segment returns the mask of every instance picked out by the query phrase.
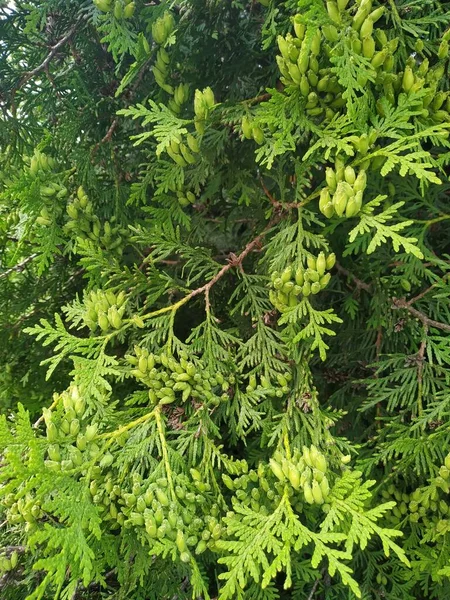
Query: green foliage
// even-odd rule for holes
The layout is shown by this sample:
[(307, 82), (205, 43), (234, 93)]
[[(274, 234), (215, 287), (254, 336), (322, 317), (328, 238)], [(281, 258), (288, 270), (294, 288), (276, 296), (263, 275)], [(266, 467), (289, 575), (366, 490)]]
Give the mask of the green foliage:
[(439, 0), (391, 2), (331, 0), (182, 0), (147, 3), (140, 0), (17, 0), (0, 6), (0, 408), (0, 596), (6, 600), (188, 599), (249, 600), (447, 599), (450, 594), (450, 373), (449, 192), (450, 134), (449, 9)]

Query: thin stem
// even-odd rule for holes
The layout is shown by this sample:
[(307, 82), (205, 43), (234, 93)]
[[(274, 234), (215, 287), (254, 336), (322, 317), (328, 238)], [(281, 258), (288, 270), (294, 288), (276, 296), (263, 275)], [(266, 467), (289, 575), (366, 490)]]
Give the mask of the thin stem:
[(431, 226), (442, 221), (448, 220), (450, 219), (450, 215), (446, 214), (429, 220), (414, 220), (415, 223), (423, 223), (425, 227), (426, 228)]
[(405, 309), (411, 314), (419, 319), (422, 323), (428, 327), (432, 327), (446, 331), (450, 333), (450, 325), (440, 322), (431, 319), (423, 313), (412, 307), (409, 302), (404, 299), (393, 298), (393, 305), (392, 305), (394, 309)]
[(254, 104), (258, 104), (259, 103), (270, 99), (271, 98), (271, 94), (269, 93), (265, 93), (258, 96), (242, 101), (242, 103), (247, 105), (250, 106)]
[(156, 414), (156, 409), (148, 413), (137, 419), (111, 432), (109, 432), (96, 436), (96, 439), (104, 439), (111, 438), (111, 441), (116, 438), (120, 436), (127, 431), (145, 422), (152, 418)]
[(27, 264), (33, 260), (38, 256), (38, 253), (34, 253), (29, 256), (16, 265), (8, 269), (2, 273), (0, 273), (0, 279), (8, 277), (11, 273), (16, 272), (21, 272)]
[(427, 339), (428, 327), (424, 322), (423, 333), (424, 336), (419, 349), (417, 357), (418, 363), (418, 395), (417, 400), (418, 416), (419, 418), (423, 416), (423, 372), (424, 356), (426, 347)]
[(159, 315), (172, 311), (176, 311), (193, 297), (193, 292), (192, 292), (174, 304), (159, 309), (146, 314), (142, 316), (142, 320), (146, 320)]
[(307, 600), (312, 600), (314, 596), (321, 579), (322, 578), (317, 578), (315, 581), (310, 593), (308, 596)]
[(154, 412), (159, 436), (161, 445), (161, 449), (163, 457), (164, 464), (169, 487), (173, 500), (176, 500), (176, 498), (171, 470), (170, 465), (165, 435), (161, 415), (161, 407), (157, 407)]
[[(52, 411), (58, 404), (61, 398), (60, 394), (59, 396), (56, 396), (49, 408), (49, 411)], [(44, 419), (44, 415), (42, 414), (35, 423), (34, 422), (33, 428), (37, 429), (40, 425)]]
[(388, 0), (390, 7), (392, 11), (394, 23), (399, 27), (401, 27), (401, 21), (402, 21), (398, 11), (394, 0)]
[[(38, 66), (24, 74), (12, 92), (13, 99), (18, 90), (22, 87), (31, 79), (42, 71), (47, 69), (48, 65), (59, 49), (69, 41), (76, 31), (83, 19), (79, 19), (54, 46), (52, 46), (48, 55)], [(13, 113), (15, 113), (16, 109), (13, 105)]]
[[(440, 283), (440, 281), (434, 283), (426, 289), (424, 290), (416, 296), (409, 300), (407, 303), (409, 306), (420, 300), (433, 289)], [(443, 280), (450, 276), (450, 274), (447, 274), (442, 277), (442, 281)]]
[(371, 289), (370, 284), (365, 283), (338, 263), (336, 262), (335, 266), (337, 271), (343, 275), (353, 280), (358, 290), (364, 289), (366, 291), (370, 291)]
[(167, 306), (143, 315), (141, 320), (146, 320), (172, 311), (176, 311), (194, 297), (204, 293), (207, 305), (207, 313), (209, 308), (209, 295), (212, 288), (227, 272), (236, 267), (242, 268), (242, 264), (245, 258), (261, 243), (262, 239), (267, 233), (278, 219), (272, 219), (263, 232), (247, 244), (242, 252), (237, 256), (232, 253), (229, 256), (227, 264), (224, 265), (211, 280), (202, 286), (192, 291), (173, 305)]
[(260, 178), (261, 185), (265, 194), (269, 199), (271, 204), (275, 209), (280, 210), (287, 210), (291, 209), (300, 208), (304, 206), (312, 200), (320, 196), (321, 189), (316, 190), (302, 201), (298, 202), (284, 203), (276, 200), (267, 188), (262, 178)]

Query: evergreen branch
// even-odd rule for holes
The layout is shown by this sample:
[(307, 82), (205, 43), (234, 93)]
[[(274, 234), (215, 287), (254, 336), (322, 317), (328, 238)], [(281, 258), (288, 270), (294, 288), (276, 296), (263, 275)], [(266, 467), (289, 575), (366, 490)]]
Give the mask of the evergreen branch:
[(126, 424), (111, 432), (104, 433), (97, 436), (96, 439), (108, 439), (112, 438), (112, 439), (120, 437), (122, 434), (147, 421), (155, 415), (155, 411), (154, 410), (133, 421)]
[[(55, 10), (61, 0), (15, 1), (0, 9), (0, 105), (0, 285), (0, 538), (0, 596), (75, 600), (112, 591), (121, 597), (275, 600), (292, 596), (315, 600), (332, 590), (336, 598), (446, 599), (450, 521), (447, 498), (450, 485), (449, 424), (450, 357), (450, 258), (447, 172), (450, 164), (447, 31), (450, 14), (443, 0), (378, 3), (360, 27), (365, 4), (316, 0), (208, 2), (183, 2), (144, 2), (83, 0), (71, 14)], [(359, 213), (328, 217), (317, 197), (344, 180), (350, 188), (366, 187)], [(329, 253), (342, 255), (329, 289)], [(348, 464), (355, 455), (365, 475)]]
[(353, 274), (350, 272), (337, 262), (336, 262), (335, 266), (337, 271), (343, 275), (354, 281), (355, 284), (358, 290), (364, 289), (366, 291), (370, 292), (371, 288), (370, 284), (365, 283)]
[(55, 45), (51, 47), (50, 51), (44, 60), (36, 67), (32, 70), (25, 73), (22, 77), (17, 85), (13, 90), (12, 97), (21, 88), (31, 79), (36, 75), (47, 68), (49, 64), (60, 48), (66, 44), (72, 37), (76, 31), (83, 19), (81, 18), (73, 25)]
[(246, 100), (243, 101), (243, 103), (248, 105), (249, 106), (263, 102), (268, 100), (272, 97), (270, 93), (265, 93), (250, 99)]
[(410, 314), (419, 319), (422, 323), (428, 327), (432, 327), (446, 331), (450, 333), (450, 325), (431, 319), (420, 311), (414, 308), (403, 298), (392, 298), (392, 305), (394, 309), (406, 309)]
[(315, 191), (303, 200), (299, 202), (284, 203), (276, 200), (267, 188), (262, 178), (260, 178), (262, 188), (265, 194), (268, 198), (272, 206), (276, 209), (281, 211), (286, 210), (294, 209), (303, 207), (312, 200), (320, 196), (320, 189)]
[(308, 596), (307, 600), (313, 600), (315, 593), (322, 578), (325, 572), (323, 569), (321, 576), (316, 579), (311, 590), (309, 595)]
[(29, 256), (16, 265), (8, 269), (2, 273), (0, 273), (0, 279), (2, 279), (8, 277), (11, 273), (16, 272), (21, 272), (27, 264), (33, 260), (38, 256), (38, 253), (34, 253)]
[(202, 286), (192, 291), (173, 305), (167, 306), (142, 316), (141, 318), (144, 320), (169, 312), (176, 311), (194, 297), (205, 293), (207, 310), (209, 310), (209, 294), (213, 286), (230, 270), (237, 267), (242, 268), (242, 264), (245, 259), (261, 242), (264, 237), (278, 219), (272, 219), (262, 233), (248, 243), (242, 252), (238, 255), (231, 253), (228, 258), (228, 262), (224, 265), (212, 279)]
[[(362, 209), (359, 222), (349, 233), (349, 240), (352, 244), (358, 236), (363, 236), (373, 231), (375, 232), (366, 249), (367, 254), (371, 254), (383, 243), (390, 239), (396, 253), (402, 246), (406, 253), (414, 255), (416, 258), (423, 259), (423, 254), (419, 247), (414, 243), (418, 240), (414, 237), (404, 237), (401, 233), (404, 229), (412, 224), (412, 220), (402, 221), (392, 224), (392, 220), (397, 214), (398, 209), (404, 205), (404, 202), (398, 202), (392, 205), (379, 214), (374, 214), (374, 210), (386, 199), (386, 195), (378, 195), (377, 197), (366, 204)], [(344, 254), (348, 254), (352, 251), (348, 249)]]
[(450, 276), (450, 272), (449, 274), (444, 275), (441, 280), (434, 283), (416, 296), (408, 301), (408, 305), (411, 305), (422, 299), (425, 296), (432, 290), (439, 285), (439, 284)]

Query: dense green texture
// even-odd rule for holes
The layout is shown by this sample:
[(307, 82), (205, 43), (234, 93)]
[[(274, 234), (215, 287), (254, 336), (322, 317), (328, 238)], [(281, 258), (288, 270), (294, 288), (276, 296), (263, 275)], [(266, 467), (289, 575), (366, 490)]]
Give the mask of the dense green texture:
[(311, 0), (181, 0), (154, 2), (111, 0), (16, 0), (14, 9), (0, 2), (0, 454), (0, 593), (2, 600), (217, 598), (221, 600), (449, 599), (450, 593), (450, 444), (449, 63), (448, 3), (429, 0), (379, 3)]

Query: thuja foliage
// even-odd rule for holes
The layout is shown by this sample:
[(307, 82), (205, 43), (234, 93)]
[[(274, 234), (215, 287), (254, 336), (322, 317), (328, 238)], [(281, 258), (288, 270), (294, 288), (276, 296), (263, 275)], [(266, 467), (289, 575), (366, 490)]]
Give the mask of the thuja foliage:
[(313, 0), (135, 0), (18, 0), (1, 3), (0, 14), (0, 452), (0, 591), (2, 599), (174, 599), (447, 599), (450, 594), (450, 305), (449, 204), (450, 120), (448, 3), (439, 1)]

